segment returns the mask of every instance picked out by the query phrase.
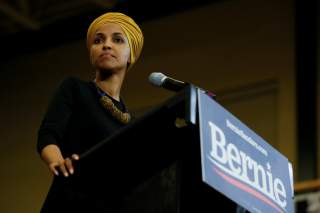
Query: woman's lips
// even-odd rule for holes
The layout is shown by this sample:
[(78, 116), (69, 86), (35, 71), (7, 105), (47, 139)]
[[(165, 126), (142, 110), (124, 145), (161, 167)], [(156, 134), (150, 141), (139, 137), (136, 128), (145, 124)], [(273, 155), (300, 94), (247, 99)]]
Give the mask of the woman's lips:
[(101, 58), (113, 58), (114, 56), (110, 53), (104, 53), (99, 56)]

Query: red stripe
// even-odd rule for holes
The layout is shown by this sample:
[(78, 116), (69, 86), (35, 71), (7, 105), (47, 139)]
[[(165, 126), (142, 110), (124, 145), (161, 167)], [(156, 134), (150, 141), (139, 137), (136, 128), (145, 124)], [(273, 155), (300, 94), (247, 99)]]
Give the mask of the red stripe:
[(244, 191), (245, 191), (254, 196), (258, 199), (271, 206), (279, 212), (282, 213), (282, 210), (277, 206), (270, 200), (262, 194), (256, 191), (244, 184), (226, 175), (218, 169), (214, 167), (213, 168), (216, 172), (218, 174), (224, 179), (231, 184)]

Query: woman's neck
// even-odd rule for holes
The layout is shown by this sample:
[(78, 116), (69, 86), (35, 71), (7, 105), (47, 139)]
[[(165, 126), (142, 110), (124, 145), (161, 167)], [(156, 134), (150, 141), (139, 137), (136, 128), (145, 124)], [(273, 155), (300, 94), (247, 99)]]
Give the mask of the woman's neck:
[(96, 73), (96, 77), (94, 80), (99, 88), (103, 90), (106, 93), (113, 98), (118, 101), (120, 101), (120, 94), (123, 81), (125, 76), (125, 72), (113, 73), (109, 74), (102, 74), (102, 72), (98, 71)]

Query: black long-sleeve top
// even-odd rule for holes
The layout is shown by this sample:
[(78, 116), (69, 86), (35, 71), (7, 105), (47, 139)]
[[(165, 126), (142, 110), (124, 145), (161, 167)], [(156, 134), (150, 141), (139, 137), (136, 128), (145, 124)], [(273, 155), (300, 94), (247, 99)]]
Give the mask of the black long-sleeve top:
[[(64, 157), (68, 157), (75, 153), (80, 154), (96, 144), (124, 125), (113, 117), (108, 110), (103, 107), (99, 101), (100, 96), (94, 83), (95, 82), (86, 82), (74, 77), (68, 77), (60, 85), (53, 97), (39, 129), (38, 136), (37, 149), (39, 153), (46, 146), (50, 144), (55, 144), (59, 146)], [(110, 97), (113, 102), (121, 111), (126, 112), (127, 110), (122, 100), (119, 102)]]
[[(70, 157), (73, 153), (81, 154), (104, 139), (124, 125), (113, 117), (109, 111), (103, 107), (99, 100), (101, 96), (98, 91), (94, 82), (86, 82), (74, 77), (67, 77), (60, 85), (53, 97), (45, 114), (38, 132), (37, 150), (40, 153), (43, 148), (50, 144), (56, 144), (61, 150), (63, 157)], [(92, 194), (90, 183), (76, 175), (77, 171), (75, 171), (75, 177), (71, 177), (65, 178), (61, 176), (55, 177), (41, 211), (42, 213), (46, 212), (108, 212), (109, 206), (111, 202), (105, 202), (110, 196)], [(128, 112), (122, 100), (119, 102), (110, 97), (117, 108), (124, 112)]]

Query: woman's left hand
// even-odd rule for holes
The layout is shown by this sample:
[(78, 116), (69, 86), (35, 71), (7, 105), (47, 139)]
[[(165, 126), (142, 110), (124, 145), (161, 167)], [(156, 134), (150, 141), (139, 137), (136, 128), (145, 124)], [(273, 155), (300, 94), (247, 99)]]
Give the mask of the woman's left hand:
[(66, 158), (64, 163), (66, 168), (69, 172), (71, 174), (75, 173), (74, 172), (74, 168), (72, 162), (72, 161), (76, 161), (79, 160), (79, 155), (75, 154), (74, 154), (70, 157)]

